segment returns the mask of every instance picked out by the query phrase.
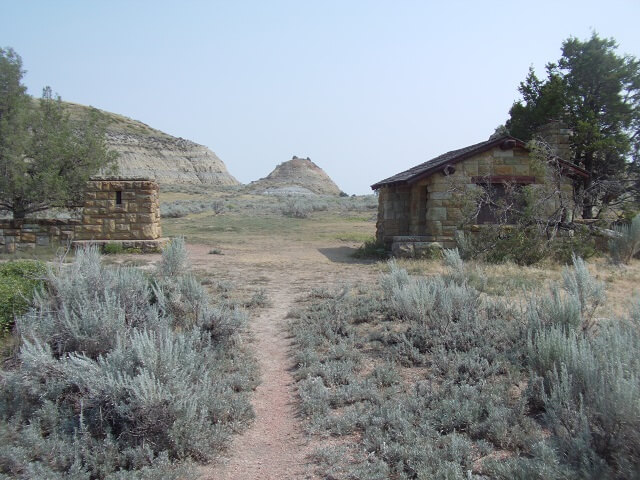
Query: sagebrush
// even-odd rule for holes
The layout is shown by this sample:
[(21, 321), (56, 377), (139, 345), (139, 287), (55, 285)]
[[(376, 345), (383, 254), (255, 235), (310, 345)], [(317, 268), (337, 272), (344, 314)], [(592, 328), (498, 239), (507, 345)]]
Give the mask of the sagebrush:
[(149, 275), (133, 268), (110, 268), (101, 264), (98, 249), (79, 250), (73, 263), (49, 269), (45, 289), (36, 294), (32, 308), (15, 322), (21, 345), (13, 366), (2, 371), (0, 401), (0, 473), (5, 478), (69, 478), (104, 479), (127, 478), (183, 478), (189, 462), (209, 460), (224, 447), (230, 435), (248, 422), (253, 414), (247, 395), (256, 384), (255, 365), (238, 340), (246, 316), (242, 309), (209, 297), (202, 286), (184, 266), (184, 244), (177, 240), (166, 250), (157, 275)]
[(640, 252), (640, 215), (636, 215), (629, 224), (624, 224), (614, 227), (617, 235), (609, 241), (609, 252), (612, 260), (617, 263), (624, 263), (628, 264), (634, 256)]
[(315, 458), (325, 478), (397, 478), (410, 479), (433, 478), (635, 478), (640, 467), (640, 404), (637, 400), (640, 371), (638, 305), (625, 319), (595, 319), (605, 300), (604, 287), (590, 275), (587, 264), (577, 257), (549, 293), (536, 293), (529, 302), (511, 303), (482, 295), (469, 282), (471, 272), (455, 250), (444, 253), (449, 272), (442, 276), (413, 277), (392, 262), (389, 273), (381, 277), (379, 288), (363, 286), (359, 291), (346, 287), (312, 296), (306, 309), (296, 312), (290, 326), (297, 346), (295, 357), (300, 404), (310, 432), (343, 437), (337, 446), (319, 450)]

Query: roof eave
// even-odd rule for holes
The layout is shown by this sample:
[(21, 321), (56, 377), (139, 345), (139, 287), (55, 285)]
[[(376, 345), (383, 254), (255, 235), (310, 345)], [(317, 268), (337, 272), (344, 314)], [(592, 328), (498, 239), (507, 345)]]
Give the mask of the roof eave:
[(582, 168), (570, 162), (560, 159), (558, 159), (558, 162), (562, 164), (563, 166), (567, 168), (575, 175), (584, 178), (589, 178), (590, 176), (589, 172)]
[(514, 140), (515, 144), (513, 148), (517, 147), (526, 149), (526, 145), (523, 141), (511, 136), (506, 135), (496, 139), (492, 142), (487, 143), (478, 148), (462, 154), (452, 159), (444, 165), (438, 165), (428, 169), (405, 180), (388, 182), (382, 181), (375, 184), (371, 185), (372, 190), (376, 190), (384, 186), (390, 186), (402, 184), (412, 184), (425, 178), (441, 170), (445, 166), (451, 164), (455, 164), (467, 159), (477, 154), (501, 145), (507, 140)]
[(375, 191), (382, 187), (394, 186), (395, 185), (406, 184), (407, 182), (406, 181), (402, 181), (386, 182), (382, 181), (384, 182), (379, 182), (375, 184), (371, 185), (371, 189)]

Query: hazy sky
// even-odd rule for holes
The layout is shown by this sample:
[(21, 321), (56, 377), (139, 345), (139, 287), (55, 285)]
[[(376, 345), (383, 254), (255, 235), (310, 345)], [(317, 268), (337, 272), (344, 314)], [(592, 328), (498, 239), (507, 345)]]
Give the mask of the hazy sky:
[(61, 1), (0, 0), (0, 46), (12, 46), (23, 58), (29, 92), (39, 96), (43, 86), (49, 85), (65, 99), (125, 115), (168, 133), (204, 144), (216, 152), (236, 178), (245, 183), (267, 175), (277, 164), (296, 156), (312, 158), (346, 193), (370, 193), (370, 184), (442, 153), (487, 139), (504, 120), (530, 65), (542, 76), (545, 62), (558, 60), (562, 41), (571, 35), (585, 40), (594, 28), (602, 37), (614, 37), (620, 45), (619, 52), (640, 56), (640, 0), (576, 1), (334, 1), (330, 0), (266, 1), (116, 1)]

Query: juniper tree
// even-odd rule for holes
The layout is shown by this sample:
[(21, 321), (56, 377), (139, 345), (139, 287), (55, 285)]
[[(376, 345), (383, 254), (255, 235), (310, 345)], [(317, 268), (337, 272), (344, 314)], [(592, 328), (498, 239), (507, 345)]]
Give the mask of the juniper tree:
[(510, 111), (510, 117), (506, 125), (511, 134), (526, 141), (532, 138), (538, 128), (552, 120), (563, 120), (573, 130), (571, 161), (586, 169), (591, 176), (582, 180), (583, 214), (585, 218), (596, 216), (606, 207), (616, 203), (635, 184), (629, 175), (638, 159), (638, 150), (640, 146), (640, 62), (633, 56), (619, 56), (616, 50), (618, 46), (614, 39), (601, 38), (594, 32), (589, 40), (582, 41), (572, 37), (563, 42), (561, 58), (555, 63), (549, 63), (546, 67), (547, 79), (539, 79), (532, 68), (519, 89), (522, 99), (514, 103)]
[(115, 154), (107, 149), (100, 113), (92, 108), (86, 118), (72, 120), (66, 111), (60, 97), (53, 94), (51, 88), (45, 87), (41, 98), (36, 102), (26, 92), (26, 88), (22, 83), (23, 71), (21, 58), (12, 48), (0, 49), (0, 208), (10, 211), (14, 218), (23, 218), (28, 214), (54, 207), (64, 207), (77, 204), (81, 197), (85, 183), (89, 177), (102, 168), (108, 168), (113, 165)]

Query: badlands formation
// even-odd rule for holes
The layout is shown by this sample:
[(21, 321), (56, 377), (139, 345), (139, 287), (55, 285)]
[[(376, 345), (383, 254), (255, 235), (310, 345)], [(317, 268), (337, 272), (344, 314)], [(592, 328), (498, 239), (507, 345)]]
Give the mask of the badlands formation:
[(161, 184), (197, 184), (221, 186), (239, 185), (239, 183), (227, 170), (224, 164), (213, 151), (204, 146), (188, 140), (167, 136), (144, 136), (127, 133), (119, 133), (107, 132), (107, 137), (110, 148), (119, 154), (118, 162), (120, 174), (124, 176), (154, 178)]
[[(107, 146), (119, 154), (117, 161), (119, 168), (119, 174), (125, 177), (143, 177), (156, 179), (160, 185), (173, 184), (190, 184), (220, 186), (240, 185), (238, 181), (230, 174), (221, 159), (209, 148), (186, 139), (174, 137), (140, 122), (127, 117), (109, 112), (101, 111), (107, 122)], [(83, 118), (88, 106), (65, 102), (72, 118)]]
[(340, 195), (341, 190), (324, 171), (308, 158), (305, 159), (294, 156), (291, 160), (281, 163), (266, 177), (250, 183), (247, 187), (252, 191), (262, 194), (296, 194), (319, 195), (328, 195), (335, 196)]
[[(119, 176), (128, 177), (142, 177), (155, 179), (160, 185), (185, 184), (215, 186), (235, 186), (241, 184), (228, 171), (222, 160), (209, 148), (186, 139), (174, 137), (141, 122), (115, 113), (101, 111), (107, 122), (106, 131), (108, 147), (118, 153)], [(266, 177), (250, 183), (246, 189), (259, 194), (278, 194), (321, 195), (338, 196), (343, 192), (324, 171), (308, 158), (299, 158), (294, 156), (291, 160), (281, 163)], [(72, 118), (79, 119), (85, 118), (89, 107), (69, 102), (64, 102)]]

